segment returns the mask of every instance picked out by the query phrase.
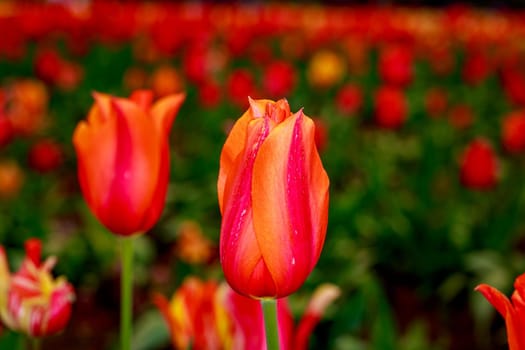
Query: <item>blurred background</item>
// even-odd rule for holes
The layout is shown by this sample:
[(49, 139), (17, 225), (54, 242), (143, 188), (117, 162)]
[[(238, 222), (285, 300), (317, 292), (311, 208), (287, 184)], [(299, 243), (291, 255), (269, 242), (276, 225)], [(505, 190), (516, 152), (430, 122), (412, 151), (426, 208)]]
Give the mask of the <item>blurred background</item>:
[[(94, 90), (126, 97), (134, 89), (148, 88), (158, 97), (183, 90), (188, 94), (171, 132), (171, 178), (166, 206), (160, 222), (136, 243), (134, 349), (170, 349), (168, 330), (150, 298), (154, 291), (170, 296), (187, 276), (222, 280), (218, 256), (220, 221), (216, 189), (220, 152), (231, 124), (247, 109), (247, 98), (287, 98), (293, 112), (301, 108), (316, 121), (316, 141), (331, 182), (328, 234), (320, 262), (303, 287), (289, 299), (295, 316), (299, 318), (314, 288), (325, 281), (339, 285), (344, 293), (328, 311), (311, 338), (311, 347), (347, 350), (378, 349), (428, 350), (461, 349), (507, 349), (504, 321), (473, 287), (486, 282), (511, 295), (514, 278), (525, 271), (525, 163), (525, 13), (518, 9), (520, 3), (486, 2), (485, 7), (417, 2), (343, 5), (341, 1), (326, 3), (200, 3), (83, 1), (15, 2), (0, 3), (0, 243), (6, 248), (11, 265), (17, 267), (24, 255), (22, 242), (33, 236), (44, 241), (44, 255), (57, 255), (56, 274), (64, 275), (75, 285), (77, 297), (71, 322), (62, 334), (44, 339), (43, 349), (111, 349), (117, 345), (119, 308), (119, 260), (116, 238), (105, 230), (90, 213), (80, 193), (76, 176), (76, 159), (71, 140), (76, 124), (87, 116)], [(23, 349), (23, 337), (0, 327), (0, 349)]]

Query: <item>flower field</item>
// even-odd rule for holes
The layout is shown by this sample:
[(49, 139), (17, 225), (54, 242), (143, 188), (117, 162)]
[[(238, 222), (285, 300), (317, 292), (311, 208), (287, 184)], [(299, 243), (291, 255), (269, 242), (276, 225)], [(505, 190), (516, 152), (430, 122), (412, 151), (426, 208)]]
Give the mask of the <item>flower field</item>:
[[(402, 350), (525, 349), (523, 334), (510, 330), (524, 319), (523, 300), (515, 296), (513, 313), (492, 287), (509, 296), (525, 293), (521, 276), (525, 271), (525, 75), (525, 12), (454, 5), (442, 8), (276, 4), (222, 5), (196, 3), (84, 1), (65, 4), (0, 2), (0, 317), (0, 349), (29, 349), (27, 335), (41, 337), (37, 349), (117, 349), (119, 345), (121, 254), (121, 237), (141, 231), (134, 239), (133, 268), (133, 329), (131, 340), (133, 350), (264, 348), (262, 325), (244, 328), (243, 311), (262, 317), (254, 299), (242, 299), (225, 284), (247, 296), (278, 296), (277, 309), (282, 349)], [(129, 125), (130, 144), (141, 139), (148, 161), (132, 187), (129, 202), (142, 208), (142, 217), (115, 199), (109, 211), (106, 200), (128, 180), (127, 174), (106, 188), (102, 179), (114, 170), (102, 165), (113, 146), (128, 162), (128, 147), (92, 130), (116, 114), (119, 129), (130, 114), (161, 121), (156, 124)], [(259, 143), (250, 141), (251, 126), (235, 121), (260, 113), (271, 122), (260, 151), (283, 129), (300, 139), (302, 147), (277, 142), (276, 151), (245, 167), (229, 156)], [(22, 299), (38, 289), (49, 299), (49, 290), (60, 289), (70, 305), (57, 321), (28, 319), (27, 303), (12, 301), (11, 284), (25, 287)], [(238, 232), (267, 225), (262, 256), (268, 266), (248, 283), (242, 278), (252, 264), (251, 250), (229, 253)], [(326, 237), (316, 233), (280, 240), (289, 224), (326, 228)], [(286, 171), (291, 190), (282, 192), (272, 177)], [(324, 205), (324, 171), (329, 180), (327, 211)], [(153, 198), (150, 205), (137, 199), (141, 191)], [(278, 266), (290, 253), (293, 259), (286, 267)], [(242, 208), (253, 214), (246, 225)], [(249, 187), (252, 199), (238, 195)], [(254, 177), (253, 189), (241, 179)], [(288, 125), (293, 118), (303, 134)], [(159, 184), (146, 180), (158, 173)], [(167, 143), (151, 145), (159, 138)]]

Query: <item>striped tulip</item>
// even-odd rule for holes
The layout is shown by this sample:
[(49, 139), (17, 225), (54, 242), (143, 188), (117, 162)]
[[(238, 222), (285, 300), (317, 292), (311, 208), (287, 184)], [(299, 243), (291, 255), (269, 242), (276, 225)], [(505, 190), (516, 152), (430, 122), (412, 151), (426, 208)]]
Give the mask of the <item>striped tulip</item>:
[(220, 257), (225, 277), (234, 290), (243, 295), (255, 298), (280, 298), (291, 294), (302, 285), (318, 261), (325, 238), (327, 225), (329, 179), (324, 169), (315, 145), (314, 122), (301, 111), (292, 114), (286, 100), (273, 101), (249, 99), (250, 107), (234, 125), (225, 143), (221, 154), (218, 187), (219, 204), (222, 215), (220, 243)]
[(154, 225), (160, 216), (164, 207), (169, 175), (169, 149), (168, 136), (173, 120), (184, 99), (184, 94), (176, 94), (164, 97), (151, 106), (153, 94), (149, 91), (135, 91), (128, 100), (98, 93), (94, 94), (95, 102), (86, 121), (81, 121), (74, 132), (73, 141), (78, 157), (78, 175), (81, 188), (88, 205), (98, 219), (113, 233), (125, 236), (146, 231)]
[(486, 299), (492, 304), (505, 320), (507, 332), (507, 337), (509, 345), (509, 350), (525, 350), (525, 334), (523, 331), (525, 328), (525, 273), (516, 278), (514, 285), (515, 289), (510, 300), (503, 294), (495, 288), (485, 284), (478, 285), (474, 290), (481, 292)]
[(4, 324), (12, 330), (22, 332), (32, 337), (39, 337), (54, 334), (64, 329), (71, 315), (71, 305), (75, 297), (73, 287), (62, 277), (55, 279), (50, 273), (56, 262), (56, 257), (49, 257), (44, 262), (40, 262), (41, 250), (41, 242), (37, 239), (29, 239), (25, 244), (26, 256), (19, 271), (13, 274), (9, 272), (5, 250), (0, 245), (0, 316)]
[[(174, 348), (183, 350), (224, 349), (241, 350), (245, 349), (266, 350), (265, 331), (261, 304), (256, 300), (242, 296), (234, 291), (225, 283), (220, 284), (214, 281), (203, 281), (194, 277), (187, 277), (169, 301), (161, 294), (155, 294), (153, 301), (158, 307), (168, 326)], [(314, 329), (321, 319), (325, 311), (339, 296), (341, 291), (337, 286), (330, 284), (323, 284), (316, 289), (299, 323), (295, 325), (285, 297), (277, 301), (277, 319), (279, 330), (279, 341), (281, 350), (306, 350), (308, 346), (308, 340)]]

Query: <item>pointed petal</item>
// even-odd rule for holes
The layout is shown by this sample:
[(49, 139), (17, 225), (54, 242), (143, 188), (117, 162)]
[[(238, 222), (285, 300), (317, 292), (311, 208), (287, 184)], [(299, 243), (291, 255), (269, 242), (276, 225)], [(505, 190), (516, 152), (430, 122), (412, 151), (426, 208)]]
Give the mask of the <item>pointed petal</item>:
[(485, 284), (480, 284), (474, 289), (480, 292), (496, 309), (506, 320), (509, 310), (512, 310), (512, 305), (507, 297), (499, 291), (493, 287)]
[(223, 213), (224, 203), (224, 192), (227, 178), (235, 175), (234, 171), (240, 165), (235, 164), (239, 155), (243, 153), (246, 141), (246, 135), (248, 124), (253, 118), (248, 110), (234, 125), (227, 138), (221, 152), (220, 161), (220, 166), (217, 186), (220, 211)]
[(167, 96), (157, 101), (153, 106), (150, 112), (158, 131), (162, 131), (163, 135), (168, 135), (172, 125), (181, 106), (185, 99), (186, 95), (182, 93)]
[(221, 152), (220, 161), (220, 166), (218, 180), (218, 196), (221, 213), (223, 213), (224, 195), (224, 189), (227, 177), (230, 175), (235, 174), (234, 164), (238, 156), (243, 153), (246, 146), (248, 124), (254, 119), (262, 118), (265, 114), (267, 104), (269, 103), (273, 104), (274, 102), (270, 100), (254, 100), (249, 97), (250, 107), (236, 122), (232, 128), (226, 140)]
[(253, 164), (258, 151), (268, 134), (269, 128), (267, 119), (256, 119), (251, 122), (247, 128), (247, 134), (246, 148), (243, 153), (238, 155), (228, 172), (229, 177), (225, 179), (223, 192), (224, 210), (221, 229), (220, 244), (221, 263), (227, 279), (235, 289), (242, 293), (249, 295), (247, 291), (248, 285), (241, 285), (239, 281), (246, 281), (251, 274), (260, 258), (259, 250), (253, 229), (251, 210), (252, 206), (251, 191)]
[(152, 91), (148, 90), (136, 90), (131, 94), (129, 99), (137, 104), (144, 112), (148, 111), (152, 103), (153, 99), (154, 96)]

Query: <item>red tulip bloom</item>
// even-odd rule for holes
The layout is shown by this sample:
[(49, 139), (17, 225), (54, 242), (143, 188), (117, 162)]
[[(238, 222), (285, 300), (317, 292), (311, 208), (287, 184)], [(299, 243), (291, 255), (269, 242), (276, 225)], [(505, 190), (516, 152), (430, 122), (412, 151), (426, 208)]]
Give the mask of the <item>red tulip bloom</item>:
[(503, 145), (508, 152), (515, 153), (525, 150), (525, 112), (514, 112), (509, 115), (503, 120), (502, 131), (502, 141)]
[(5, 325), (12, 330), (22, 332), (34, 337), (52, 335), (64, 329), (71, 315), (71, 305), (75, 297), (73, 287), (62, 277), (55, 279), (50, 273), (56, 262), (56, 257), (50, 257), (41, 263), (41, 242), (37, 239), (30, 239), (25, 242), (26, 256), (19, 271), (13, 274), (9, 272), (6, 255), (3, 247), (0, 245), (0, 316)]
[(404, 123), (408, 113), (408, 108), (406, 98), (401, 89), (388, 86), (385, 86), (378, 89), (375, 94), (375, 98), (374, 102), (375, 106), (375, 118), (378, 125), (383, 128), (394, 129), (401, 127)]
[(263, 74), (263, 85), (265, 90), (271, 97), (280, 98), (289, 95), (292, 91), (294, 87), (296, 79), (296, 76), (294, 68), (290, 63), (283, 61), (278, 61), (269, 65), (265, 70)]
[(73, 141), (78, 157), (78, 178), (86, 201), (97, 218), (112, 232), (121, 235), (128, 235), (149, 230), (157, 221), (163, 210), (169, 175), (169, 150), (168, 135), (175, 116), (184, 98), (184, 94), (176, 94), (168, 96), (151, 105), (153, 94), (149, 91), (136, 91), (128, 100), (98, 93), (94, 94), (95, 102), (86, 121), (81, 121), (74, 132)]
[(525, 350), (525, 334), (523, 330), (525, 329), (525, 273), (516, 278), (514, 285), (515, 289), (510, 301), (504, 294), (494, 288), (485, 284), (478, 285), (474, 290), (481, 292), (486, 299), (492, 304), (505, 320), (507, 332), (507, 337), (510, 350)]
[(491, 72), (491, 64), (486, 54), (479, 50), (475, 50), (467, 54), (466, 60), (465, 60), (462, 73), (463, 78), (467, 83), (472, 85), (476, 85), (482, 82)]
[(336, 99), (336, 106), (340, 112), (345, 116), (352, 116), (356, 114), (362, 106), (363, 102), (363, 94), (361, 90), (358, 86), (351, 84), (347, 84), (341, 88), (337, 94)]
[(45, 139), (47, 140), (42, 140), (32, 146), (29, 152), (28, 159), (30, 167), (35, 170), (43, 173), (47, 172), (52, 171), (57, 168), (62, 164), (63, 158), (63, 153), (61, 147), (55, 142), (51, 140)]
[(497, 183), (498, 163), (496, 155), (491, 145), (486, 139), (478, 138), (469, 144), (463, 155), (460, 170), (460, 178), (463, 185), (472, 189), (490, 189)]
[(223, 216), (220, 241), (220, 258), (227, 281), (238, 292), (244, 295), (259, 298), (268, 297), (279, 298), (291, 294), (301, 286), (318, 261), (325, 238), (327, 223), (329, 181), (316, 149), (314, 122), (301, 111), (292, 115), (287, 101), (250, 100), (250, 107), (234, 125), (226, 141), (221, 154), (218, 184), (219, 205)]
[[(262, 350), (266, 349), (265, 333), (262, 309), (260, 302), (243, 296), (235, 292), (225, 283), (219, 284), (213, 281), (202, 281), (193, 277), (186, 279), (169, 301), (163, 295), (155, 294), (153, 300), (161, 312), (168, 325), (174, 349), (191, 349), (195, 350), (214, 349), (226, 349), (241, 350), (245, 349)], [(308, 346), (308, 339), (326, 309), (340, 294), (340, 289), (334, 285), (324, 284), (315, 291), (299, 324), (295, 326), (286, 299), (277, 300), (277, 312), (280, 346), (281, 350), (306, 350)]]
[(382, 51), (379, 60), (379, 73), (384, 83), (402, 87), (407, 86), (412, 81), (413, 73), (413, 54), (409, 49), (403, 46), (393, 46)]
[(231, 101), (235, 104), (239, 106), (245, 107), (247, 104), (246, 96), (253, 96), (257, 95), (257, 89), (254, 78), (250, 72), (242, 69), (238, 69), (231, 72), (226, 83), (226, 89), (229, 97)]

